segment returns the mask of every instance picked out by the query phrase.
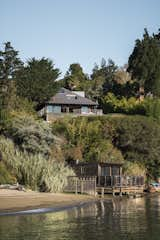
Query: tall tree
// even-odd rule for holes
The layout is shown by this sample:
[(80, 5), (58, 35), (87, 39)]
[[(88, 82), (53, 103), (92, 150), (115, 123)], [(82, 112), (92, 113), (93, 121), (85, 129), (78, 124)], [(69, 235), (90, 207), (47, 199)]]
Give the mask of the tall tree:
[(105, 75), (103, 69), (103, 68), (106, 64), (105, 60), (103, 58), (101, 64), (99, 67), (96, 63), (92, 71), (92, 73), (90, 77), (91, 79), (90, 90), (90, 94), (91, 98), (95, 100), (99, 100), (103, 93), (103, 86), (105, 79)]
[(19, 59), (18, 55), (18, 51), (14, 50), (14, 48), (12, 47), (10, 42), (6, 42), (4, 45), (4, 50), (0, 51), (0, 101), (1, 117), (4, 117), (2, 116), (7, 110), (9, 111), (10, 110), (14, 107), (16, 92), (15, 79), (15, 75), (17, 71), (21, 68), (23, 64), (21, 60)]
[(109, 59), (108, 62), (107, 66), (106, 64), (103, 64), (102, 67), (102, 73), (104, 74), (105, 80), (103, 86), (103, 92), (104, 94), (110, 91), (112, 92), (113, 87), (115, 82), (115, 73), (118, 67), (115, 64), (113, 60)]
[(85, 91), (86, 89), (86, 85), (88, 82), (88, 78), (86, 74), (84, 73), (82, 68), (79, 63), (74, 63), (70, 65), (69, 69), (66, 74), (64, 78), (65, 86), (67, 88), (71, 90), (80, 90)]
[(57, 85), (56, 81), (57, 79), (60, 74), (60, 73), (59, 69), (55, 68), (53, 63), (51, 60), (43, 58), (39, 60), (32, 58), (32, 59), (28, 61), (26, 66), (24, 68), (17, 72), (16, 76), (17, 92), (20, 97), (22, 97), (26, 98), (30, 101), (34, 102), (37, 110), (41, 105), (41, 104), (48, 100), (49, 100), (50, 97), (54, 95), (57, 90), (58, 83)]
[(135, 46), (132, 53), (129, 58), (128, 65), (128, 71), (132, 74), (132, 78), (136, 78), (139, 83), (140, 89), (144, 88), (145, 94), (149, 93), (150, 92), (155, 96), (160, 96), (160, 45), (159, 34), (151, 36), (148, 33), (147, 29), (146, 28), (142, 40), (136, 40)]

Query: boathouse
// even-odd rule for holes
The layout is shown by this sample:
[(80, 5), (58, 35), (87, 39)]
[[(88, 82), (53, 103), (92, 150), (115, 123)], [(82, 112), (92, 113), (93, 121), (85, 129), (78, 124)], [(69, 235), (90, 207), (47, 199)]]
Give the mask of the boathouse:
[(79, 192), (90, 193), (90, 192), (95, 193), (99, 192), (116, 194), (116, 193), (120, 194), (141, 193), (144, 191), (144, 176), (127, 176), (123, 174), (122, 170), (123, 164), (121, 163), (95, 163), (97, 162), (89, 163), (77, 163), (73, 162), (69, 164), (73, 169), (75, 171), (76, 177), (70, 177), (69, 180), (69, 185), (72, 190), (75, 188), (75, 192)]

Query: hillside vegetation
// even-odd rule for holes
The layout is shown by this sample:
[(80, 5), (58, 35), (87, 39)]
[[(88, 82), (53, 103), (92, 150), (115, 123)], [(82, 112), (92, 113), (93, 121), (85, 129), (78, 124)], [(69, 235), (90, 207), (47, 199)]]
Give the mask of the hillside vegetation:
[(52, 124), (53, 133), (58, 135), (66, 139), (66, 146), (64, 146), (67, 160), (91, 161), (108, 162), (124, 162), (124, 169), (128, 172), (130, 167), (132, 174), (137, 165), (142, 168), (142, 172), (146, 169), (148, 176), (156, 177), (160, 175), (160, 161), (159, 157), (160, 153), (160, 126), (158, 122), (150, 118), (141, 116), (115, 115), (109, 116), (92, 117), (81, 117), (69, 119), (61, 119)]
[[(18, 56), (18, 52), (12, 46), (10, 42), (6, 42), (3, 49), (0, 52), (0, 184), (5, 183), (13, 183), (18, 182), (36, 190), (43, 191), (62, 191), (67, 181), (67, 176), (74, 175), (73, 170), (69, 168), (68, 162), (72, 161), (125, 163), (123, 168), (124, 174), (135, 175), (147, 174), (148, 178), (157, 178), (160, 174), (160, 31), (156, 34), (150, 35), (146, 28), (142, 39), (136, 40), (134, 49), (128, 59), (128, 63), (121, 67), (117, 66), (112, 59), (105, 60), (103, 58), (100, 65), (95, 64), (91, 74), (84, 73), (83, 69), (79, 63), (72, 63), (63, 78), (59, 79), (61, 72), (50, 59), (46, 58), (37, 59), (33, 58), (24, 63)], [(52, 96), (57, 92), (60, 87), (65, 87), (71, 90), (85, 91), (87, 97), (99, 103), (99, 108), (102, 108), (106, 115), (93, 117), (70, 117), (61, 119), (57, 119), (54, 123), (49, 124), (39, 118), (37, 113)]]

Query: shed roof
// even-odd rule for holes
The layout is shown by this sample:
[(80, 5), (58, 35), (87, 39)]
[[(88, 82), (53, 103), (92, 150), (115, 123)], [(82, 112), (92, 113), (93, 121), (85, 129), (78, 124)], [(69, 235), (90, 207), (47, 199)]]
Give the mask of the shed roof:
[(70, 165), (79, 166), (94, 166), (94, 165), (98, 166), (98, 165), (102, 167), (105, 166), (115, 166), (119, 167), (123, 166), (124, 163), (123, 162), (115, 163), (117, 162), (113, 163), (115, 162), (81, 162), (77, 163), (74, 161), (70, 163), (72, 164)]
[(61, 88), (57, 94), (52, 97), (51, 98), (48, 102), (48, 103), (52, 104), (56, 105), (54, 104), (67, 105), (84, 105), (89, 106), (87, 105), (93, 106), (97, 106), (98, 104), (89, 99), (85, 97), (83, 97), (77, 94), (73, 91), (67, 90), (69, 89)]

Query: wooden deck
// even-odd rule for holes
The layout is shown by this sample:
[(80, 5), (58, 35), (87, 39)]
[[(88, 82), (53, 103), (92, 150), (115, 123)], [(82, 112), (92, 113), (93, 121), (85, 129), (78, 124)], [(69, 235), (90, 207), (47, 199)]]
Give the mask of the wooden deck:
[(65, 189), (66, 192), (72, 192), (79, 193), (84, 194), (82, 193), (93, 195), (101, 194), (101, 196), (104, 196), (104, 194), (110, 194), (117, 195), (117, 194), (121, 196), (125, 194), (127, 195), (138, 194), (142, 194), (144, 191), (145, 186), (144, 183), (144, 178), (140, 176), (134, 177), (136, 176), (120, 176), (92, 177), (79, 177), (72, 176), (68, 177), (68, 184)]
[(125, 194), (129, 195), (132, 194), (136, 194), (143, 193), (145, 188), (144, 179), (144, 177), (140, 176), (100, 176), (101, 177), (97, 177), (97, 181), (96, 192), (102, 194), (100, 195), (104, 195), (106, 193), (111, 193), (114, 195), (118, 194), (121, 195)]
[(124, 195), (140, 194), (142, 194), (144, 191), (144, 186), (129, 186), (127, 187), (124, 186), (120, 187), (96, 187), (96, 190), (97, 194), (101, 194), (101, 196), (104, 196), (104, 194), (113, 194), (113, 196), (117, 195), (117, 194), (121, 196)]

